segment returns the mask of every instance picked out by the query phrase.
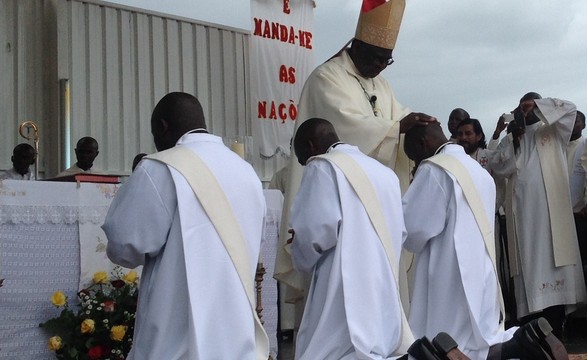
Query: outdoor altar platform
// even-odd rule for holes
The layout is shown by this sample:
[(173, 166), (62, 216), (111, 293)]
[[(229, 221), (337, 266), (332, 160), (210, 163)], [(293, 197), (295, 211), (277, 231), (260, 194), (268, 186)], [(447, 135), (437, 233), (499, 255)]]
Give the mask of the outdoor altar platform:
[[(54, 354), (48, 350), (47, 341), (49, 337), (38, 325), (58, 315), (60, 311), (51, 305), (50, 296), (57, 290), (61, 290), (71, 299), (77, 299), (76, 292), (87, 285), (96, 271), (109, 271), (115, 266), (108, 261), (105, 250), (107, 241), (101, 227), (111, 202), (120, 185), (113, 184), (17, 181), (0, 181), (0, 277), (5, 279), (0, 293), (0, 359), (20, 360), (41, 359), (54, 359)], [(276, 247), (283, 200), (282, 194), (276, 190), (265, 190), (267, 209), (265, 236), (262, 243), (263, 264), (266, 271), (262, 285), (262, 319), (271, 342), (271, 355), (276, 359), (277, 349), (277, 285), (273, 277)]]

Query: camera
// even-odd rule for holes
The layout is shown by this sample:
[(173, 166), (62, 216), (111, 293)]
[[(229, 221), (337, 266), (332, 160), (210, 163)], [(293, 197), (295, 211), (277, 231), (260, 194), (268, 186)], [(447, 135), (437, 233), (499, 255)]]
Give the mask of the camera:
[(503, 113), (502, 116), (506, 125), (512, 121), (514, 121), (514, 115), (510, 113)]

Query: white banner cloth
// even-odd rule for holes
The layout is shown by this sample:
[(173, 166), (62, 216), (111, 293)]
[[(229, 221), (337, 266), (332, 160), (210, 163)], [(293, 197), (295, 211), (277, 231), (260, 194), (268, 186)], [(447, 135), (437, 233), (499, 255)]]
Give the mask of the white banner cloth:
[(312, 50), (313, 46), (312, 32), (313, 28), (313, 0), (291, 0), (275, 1), (251, 0), (252, 30), (250, 46), (251, 96), (254, 142), (259, 145), (259, 150), (262, 157), (269, 158), (279, 153), (290, 156), (290, 140), (293, 134), (298, 102), (304, 82), (313, 68)]

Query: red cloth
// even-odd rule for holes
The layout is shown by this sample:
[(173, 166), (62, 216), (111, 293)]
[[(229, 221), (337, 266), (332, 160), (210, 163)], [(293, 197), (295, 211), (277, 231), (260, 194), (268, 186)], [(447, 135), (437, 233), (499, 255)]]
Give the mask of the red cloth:
[(361, 12), (367, 12), (387, 2), (387, 0), (363, 0)]

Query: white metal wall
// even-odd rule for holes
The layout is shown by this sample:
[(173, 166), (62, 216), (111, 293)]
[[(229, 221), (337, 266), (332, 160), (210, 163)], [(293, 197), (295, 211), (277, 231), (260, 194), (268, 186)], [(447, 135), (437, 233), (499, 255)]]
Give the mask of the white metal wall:
[(51, 102), (55, 100), (51, 93), (47, 93), (43, 85), (47, 80), (54, 68), (51, 64), (51, 59), (55, 52), (50, 50), (51, 38), (56, 34), (48, 24), (51, 20), (52, 13), (44, 1), (30, 0), (1, 0), (0, 5), (0, 122), (1, 129), (0, 146), (0, 169), (8, 169), (12, 167), (10, 159), (14, 146), (23, 142), (28, 142), (33, 146), (33, 141), (28, 141), (18, 135), (18, 125), (24, 121), (31, 120), (38, 124), (41, 137), (39, 146), (41, 150), (55, 146), (50, 136), (41, 136), (49, 132), (52, 115), (49, 109)]
[[(98, 166), (114, 172), (128, 170), (134, 156), (139, 152), (154, 152), (150, 129), (150, 113), (155, 104), (162, 96), (171, 91), (184, 91), (196, 95), (202, 103), (210, 130), (218, 135), (247, 135), (248, 108), (245, 97), (248, 81), (246, 58), (247, 48), (246, 34), (232, 30), (222, 29), (181, 20), (78, 1), (59, 1), (63, 11), (57, 10), (67, 23), (67, 33), (59, 32), (60, 64), (59, 78), (70, 78), (72, 99), (72, 140), (89, 134), (98, 140), (101, 150)], [(62, 61), (60, 57), (66, 57), (68, 61)]]
[[(133, 157), (140, 152), (151, 152), (155, 150), (150, 132), (150, 116), (152, 108), (163, 95), (171, 91), (184, 91), (196, 95), (203, 105), (209, 129), (218, 136), (251, 135), (248, 68), (248, 32), (163, 15), (93, 0), (1, 0), (0, 5), (0, 43), (2, 47), (0, 79), (4, 85), (0, 91), (0, 103), (4, 113), (0, 120), (3, 127), (2, 136), (0, 169), (10, 168), (10, 157), (13, 146), (24, 141), (17, 133), (18, 124), (26, 119), (39, 123), (41, 136), (41, 158), (49, 178), (63, 168), (62, 151), (69, 151), (74, 162), (73, 148), (80, 137), (91, 136), (98, 140), (101, 150), (94, 166), (115, 173), (129, 173)], [(60, 119), (60, 105), (64, 98), (58, 82), (67, 78), (70, 85), (71, 136), (69, 149), (63, 149), (63, 123)], [(261, 178), (266, 180), (286, 162), (279, 156), (270, 160), (262, 160), (257, 156), (255, 166)]]

